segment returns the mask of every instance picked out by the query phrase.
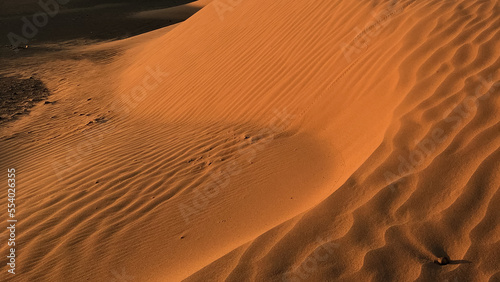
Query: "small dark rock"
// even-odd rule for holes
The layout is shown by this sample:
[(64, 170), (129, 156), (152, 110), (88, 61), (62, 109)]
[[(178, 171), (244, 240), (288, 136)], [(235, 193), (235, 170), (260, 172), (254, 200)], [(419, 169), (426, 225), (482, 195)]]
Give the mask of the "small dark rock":
[(441, 257), (439, 258), (433, 262), (439, 265), (448, 265), (450, 263), (450, 259), (447, 257)]
[(96, 118), (94, 121), (98, 123), (104, 123), (108, 121), (105, 117), (98, 117), (100, 118)]

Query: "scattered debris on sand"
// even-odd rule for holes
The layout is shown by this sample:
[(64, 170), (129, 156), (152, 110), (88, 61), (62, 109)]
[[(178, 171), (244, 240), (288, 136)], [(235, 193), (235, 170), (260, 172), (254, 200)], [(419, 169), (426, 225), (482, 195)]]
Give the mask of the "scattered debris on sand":
[[(0, 76), (0, 124), (17, 119), (18, 117), (29, 113), (30, 109), (37, 103), (47, 98), (50, 94), (48, 89), (42, 81), (33, 77), (24, 78), (13, 76)], [(56, 101), (46, 101), (45, 104), (54, 104)]]

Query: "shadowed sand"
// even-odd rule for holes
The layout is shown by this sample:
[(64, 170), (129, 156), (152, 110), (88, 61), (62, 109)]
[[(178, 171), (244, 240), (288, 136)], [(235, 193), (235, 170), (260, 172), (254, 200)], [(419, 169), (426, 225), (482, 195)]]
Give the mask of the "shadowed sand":
[[(499, 81), (500, 11), (497, 1), (284, 1), (246, 0), (232, 2), (219, 0), (209, 4), (181, 24), (122, 40), (67, 48), (57, 61), (47, 54), (41, 57), (36, 74), (51, 92), (50, 108), (38, 103), (29, 114), (0, 128), (2, 169), (15, 166), (17, 173), (19, 212), (19, 281), (119, 281), (125, 277), (134, 281), (498, 281), (500, 277), (500, 118)], [(29, 76), (32, 68), (20, 58), (18, 74)], [(155, 12), (143, 12), (135, 17), (160, 17)], [(109, 58), (96, 55), (114, 52)]]

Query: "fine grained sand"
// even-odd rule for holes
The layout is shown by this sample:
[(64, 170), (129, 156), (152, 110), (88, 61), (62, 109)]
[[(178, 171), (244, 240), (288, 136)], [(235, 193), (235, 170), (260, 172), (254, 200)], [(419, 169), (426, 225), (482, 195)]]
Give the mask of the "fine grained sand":
[[(77, 49), (77, 54), (119, 50), (111, 60), (46, 60), (37, 73), (51, 91), (54, 104), (34, 106), (30, 114), (1, 128), (1, 168), (17, 168), (19, 232), (18, 281), (230, 281), (500, 281), (500, 108), (499, 89), (500, 11), (498, 1), (314, 1), (216, 0), (171, 31), (160, 30), (129, 39)], [(450, 257), (448, 266), (434, 263), (439, 257)], [(0, 277), (7, 277), (4, 265)]]

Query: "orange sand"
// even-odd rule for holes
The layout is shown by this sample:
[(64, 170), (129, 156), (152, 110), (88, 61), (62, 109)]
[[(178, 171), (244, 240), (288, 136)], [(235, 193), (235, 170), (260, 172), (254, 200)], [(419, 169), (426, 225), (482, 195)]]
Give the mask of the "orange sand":
[[(102, 61), (60, 59), (42, 64), (38, 73), (53, 92), (54, 105), (37, 105), (30, 115), (2, 129), (2, 168), (15, 167), (18, 172), (19, 230), (19, 281), (112, 281), (125, 273), (136, 281), (388, 281), (500, 281), (500, 103), (499, 94), (500, 11), (498, 1), (352, 1), (216, 0), (170, 31), (160, 30), (125, 40), (91, 46), (73, 52), (101, 52), (118, 49), (118, 56)], [(432, 261), (448, 255), (453, 264), (441, 266)]]

